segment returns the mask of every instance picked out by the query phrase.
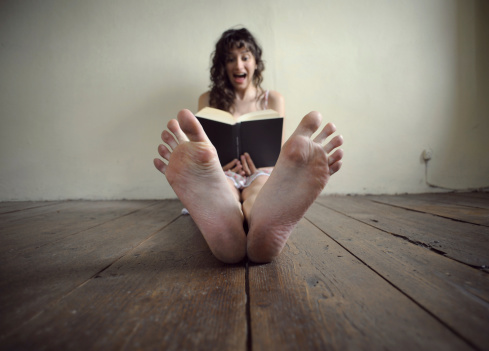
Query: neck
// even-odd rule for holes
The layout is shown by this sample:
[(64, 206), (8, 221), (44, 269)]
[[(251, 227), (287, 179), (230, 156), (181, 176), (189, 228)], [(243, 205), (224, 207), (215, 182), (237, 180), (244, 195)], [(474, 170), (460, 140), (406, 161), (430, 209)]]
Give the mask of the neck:
[(249, 100), (247, 101), (256, 100), (258, 96), (258, 89), (253, 85), (249, 85), (246, 89), (240, 90), (235, 90), (235, 100), (238, 101), (242, 101)]
[(260, 109), (259, 102), (259, 97), (261, 93), (259, 89), (254, 86), (246, 89), (242, 91), (235, 91), (235, 98), (232, 106), (230, 110), (234, 117), (238, 117), (246, 113), (256, 111)]

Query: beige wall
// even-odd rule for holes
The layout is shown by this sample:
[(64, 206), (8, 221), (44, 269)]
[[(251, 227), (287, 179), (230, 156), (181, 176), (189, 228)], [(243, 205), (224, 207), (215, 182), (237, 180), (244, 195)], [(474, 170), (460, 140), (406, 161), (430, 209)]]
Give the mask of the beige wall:
[(489, 63), (489, 9), (487, 1), (453, 0), (370, 0), (306, 0), (301, 4), (295, 0), (201, 1), (118, 0), (82, 1), (1, 1), (0, 3), (0, 200), (102, 199), (167, 198), (176, 196), (152, 164), (162, 127), (183, 107), (196, 111), (198, 95), (208, 87), (209, 54), (222, 31), (238, 24), (247, 26), (262, 43), (267, 67), (264, 86), (281, 92), (286, 98), (288, 136), (302, 115), (313, 109), (321, 111), (326, 119), (334, 121), (346, 140), (344, 168), (331, 180), (326, 193), (394, 193), (435, 191), (426, 185), (425, 166), (420, 157), (424, 149), (431, 149), (433, 157), (428, 166), (428, 182), (444, 187), (460, 189), (489, 187)]

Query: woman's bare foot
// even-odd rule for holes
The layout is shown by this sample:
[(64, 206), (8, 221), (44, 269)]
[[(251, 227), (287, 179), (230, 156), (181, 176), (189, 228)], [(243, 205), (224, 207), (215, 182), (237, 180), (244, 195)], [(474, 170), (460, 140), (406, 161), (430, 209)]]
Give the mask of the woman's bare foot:
[(158, 151), (161, 157), (166, 160), (168, 164), (159, 159), (154, 160), (155, 167), (163, 173), (178, 197), (187, 209), (200, 230), (214, 255), (220, 260), (227, 263), (235, 263), (240, 261), (246, 256), (246, 235), (243, 228), (243, 215), (240, 203), (232, 193), (222, 169), (215, 149), (207, 137), (199, 122), (189, 110), (179, 111), (178, 120), (171, 120), (167, 126), (173, 135), (166, 130), (162, 132), (162, 139), (169, 147), (159, 144)]
[(258, 195), (251, 210), (250, 229), (248, 235), (247, 253), (250, 260), (261, 263), (270, 261), (280, 253), (295, 226), (326, 185), (331, 175), (339, 170), (342, 163), (343, 151), (339, 149), (330, 154), (333, 150), (343, 144), (342, 136), (336, 136), (325, 145), (323, 144), (327, 138), (337, 130), (333, 124), (327, 124), (315, 139), (311, 140), (312, 134), (319, 129), (321, 122), (321, 115), (316, 112), (311, 112), (303, 118), (297, 129), (284, 145), (274, 170)]

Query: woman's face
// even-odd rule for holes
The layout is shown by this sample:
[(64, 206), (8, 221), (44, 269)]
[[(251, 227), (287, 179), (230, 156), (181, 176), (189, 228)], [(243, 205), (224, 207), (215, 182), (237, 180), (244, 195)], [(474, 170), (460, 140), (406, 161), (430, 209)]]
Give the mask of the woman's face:
[(226, 59), (226, 69), (228, 77), (231, 83), (235, 89), (241, 91), (246, 89), (253, 84), (253, 79), (254, 73), (256, 69), (256, 62), (254, 57), (252, 53), (245, 47), (240, 48), (234, 48), (228, 53), (228, 57)]

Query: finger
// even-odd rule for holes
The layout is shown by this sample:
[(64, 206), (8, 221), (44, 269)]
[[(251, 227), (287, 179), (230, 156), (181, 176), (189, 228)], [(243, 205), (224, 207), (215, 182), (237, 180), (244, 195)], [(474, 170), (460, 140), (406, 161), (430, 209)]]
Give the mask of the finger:
[(169, 161), (171, 154), (170, 150), (164, 145), (162, 144), (161, 143), (158, 147), (158, 152), (161, 157), (166, 160)]
[(245, 153), (245, 156), (246, 162), (250, 171), (250, 175), (256, 173), (257, 170), (249, 154), (247, 153)]
[(162, 173), (165, 174), (167, 166), (162, 160), (155, 158), (154, 160), (154, 164), (157, 169)]
[(332, 139), (324, 146), (324, 150), (329, 154), (331, 151), (340, 146), (343, 144), (343, 138), (341, 135), (337, 135), (339, 136), (336, 136)]
[(241, 155), (241, 161), (243, 168), (244, 171), (246, 175), (251, 175), (251, 172), (245, 156), (243, 155)]
[(233, 160), (224, 166), (222, 167), (224, 171), (231, 170), (232, 170), (233, 166), (234, 168), (238, 161), (239, 160), (235, 159)]
[(178, 143), (175, 138), (171, 133), (166, 130), (165, 129), (162, 133), (161, 138), (164, 142), (170, 146), (173, 150), (178, 146)]
[(336, 131), (336, 128), (334, 124), (332, 123), (328, 123), (314, 139), (313, 141), (317, 143), (321, 144), (331, 135)]
[(174, 134), (177, 139), (178, 143), (184, 142), (185, 141), (189, 141), (189, 140), (186, 135), (185, 135), (181, 129), (179, 124), (177, 120), (173, 119), (169, 121), (167, 125), (168, 129)]
[(242, 164), (239, 161), (234, 168), (232, 170), (233, 172), (238, 173), (242, 172), (243, 170)]

